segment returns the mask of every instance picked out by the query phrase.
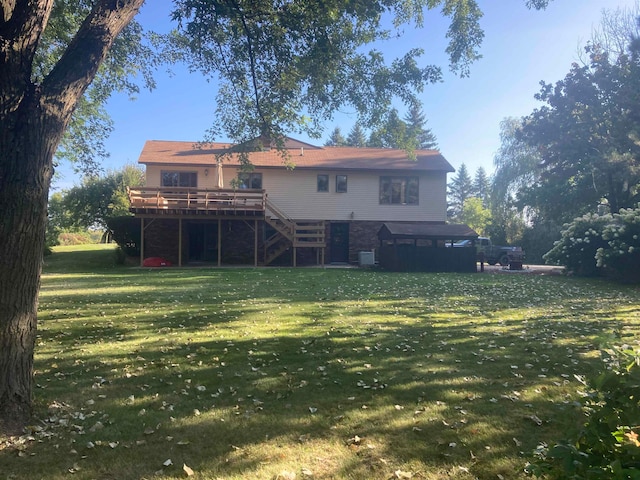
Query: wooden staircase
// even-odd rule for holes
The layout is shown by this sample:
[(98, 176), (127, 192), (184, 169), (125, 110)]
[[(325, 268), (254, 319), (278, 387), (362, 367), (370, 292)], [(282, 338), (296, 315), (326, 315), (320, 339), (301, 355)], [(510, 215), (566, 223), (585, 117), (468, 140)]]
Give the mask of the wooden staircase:
[(324, 265), (324, 251), (326, 247), (325, 236), (325, 221), (295, 221), (290, 218), (279, 208), (268, 199), (266, 202), (266, 208), (265, 221), (276, 231), (273, 235), (265, 241), (264, 252), (264, 264), (268, 265), (285, 252), (293, 248), (293, 266), (296, 266), (297, 248), (318, 248), (323, 260), (318, 262)]

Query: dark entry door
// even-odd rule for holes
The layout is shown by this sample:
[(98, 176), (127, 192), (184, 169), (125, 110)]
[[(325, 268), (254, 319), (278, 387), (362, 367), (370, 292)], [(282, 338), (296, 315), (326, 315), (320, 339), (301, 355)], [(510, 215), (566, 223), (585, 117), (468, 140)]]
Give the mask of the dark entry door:
[(349, 223), (332, 223), (330, 230), (330, 262), (335, 263), (348, 263), (349, 259)]
[(189, 244), (188, 259), (189, 262), (210, 262), (217, 261), (217, 223), (190, 223), (188, 226), (188, 246)]

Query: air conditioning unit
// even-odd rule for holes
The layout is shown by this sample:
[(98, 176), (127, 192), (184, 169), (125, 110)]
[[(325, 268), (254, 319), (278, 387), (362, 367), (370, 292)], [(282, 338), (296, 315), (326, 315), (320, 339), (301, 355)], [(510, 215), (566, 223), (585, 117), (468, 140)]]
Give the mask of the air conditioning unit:
[(374, 252), (368, 251), (362, 251), (358, 253), (359, 266), (371, 266), (375, 265), (375, 263)]

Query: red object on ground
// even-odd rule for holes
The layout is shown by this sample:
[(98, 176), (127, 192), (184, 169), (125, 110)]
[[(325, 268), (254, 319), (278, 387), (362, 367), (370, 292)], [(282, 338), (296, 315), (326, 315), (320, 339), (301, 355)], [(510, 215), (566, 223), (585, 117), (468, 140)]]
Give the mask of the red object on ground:
[(159, 257), (148, 257), (150, 258), (146, 258), (143, 262), (143, 266), (146, 267), (157, 267), (172, 266), (171, 262), (163, 258)]

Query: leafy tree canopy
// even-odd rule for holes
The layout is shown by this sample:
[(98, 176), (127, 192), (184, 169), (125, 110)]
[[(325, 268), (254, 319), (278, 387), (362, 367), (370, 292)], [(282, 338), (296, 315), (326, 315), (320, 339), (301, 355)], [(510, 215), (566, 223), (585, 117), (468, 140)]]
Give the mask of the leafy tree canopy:
[(205, 0), (177, 0), (173, 15), (179, 26), (171, 39), (171, 45), (193, 68), (219, 80), (217, 120), (212, 129), (213, 136), (223, 132), (235, 139), (255, 138), (267, 130), (272, 134), (302, 130), (318, 136), (322, 125), (340, 105), (353, 106), (367, 125), (375, 124), (388, 110), (392, 98), (397, 97), (409, 104), (417, 102), (416, 95), (424, 85), (441, 79), (441, 69), (435, 65), (420, 66), (417, 61), (423, 52), (419, 47), (411, 50), (388, 64), (378, 50), (364, 50), (365, 44), (392, 36), (383, 19), (393, 16), (395, 28), (407, 23), (422, 26), (424, 10), (441, 7), (444, 15), (452, 18), (448, 34), (450, 67), (461, 75), (468, 75), (470, 63), (479, 58), (478, 48), (484, 35), (478, 24), (482, 14), (475, 0), (414, 0), (407, 2), (380, 0), (332, 0), (318, 4), (311, 2), (272, 2), (248, 0), (227, 1)]
[[(118, 35), (105, 60), (101, 65), (94, 80), (80, 99), (74, 111), (70, 122), (56, 153), (58, 161), (63, 159), (71, 161), (75, 168), (86, 173), (95, 172), (101, 161), (109, 156), (104, 144), (113, 129), (113, 123), (105, 108), (106, 102), (114, 92), (127, 92), (131, 97), (140, 92), (141, 88), (153, 89), (155, 85), (153, 74), (155, 67), (163, 60), (163, 56), (153, 43), (153, 36), (146, 33), (141, 25), (134, 20)], [(36, 84), (41, 84), (51, 72), (71, 43), (75, 34), (91, 10), (93, 2), (78, 0), (55, 0), (47, 26), (40, 39), (34, 60), (31, 81)]]
[(58, 192), (52, 196), (51, 203), (53, 208), (49, 208), (49, 225), (54, 228), (71, 229), (82, 229), (97, 228), (106, 230), (108, 221), (111, 217), (131, 215), (129, 211), (129, 203), (127, 193), (127, 187), (143, 185), (145, 178), (144, 171), (135, 165), (126, 165), (122, 169), (110, 172), (101, 176), (85, 176), (81, 184), (63, 192)]
[(583, 66), (574, 64), (565, 79), (553, 85), (544, 84), (537, 98), (547, 104), (532, 113), (527, 119), (523, 131), (523, 137), (527, 143), (538, 148), (542, 160), (536, 183), (530, 187), (527, 196), (529, 201), (559, 218), (563, 215), (570, 215), (569, 219), (587, 211), (594, 211), (601, 201), (605, 201), (613, 212), (636, 204), (640, 199), (638, 184), (640, 180), (640, 146), (637, 141), (640, 136), (640, 64), (635, 56), (621, 55), (611, 62), (606, 53), (593, 46), (590, 50), (591, 64)]

